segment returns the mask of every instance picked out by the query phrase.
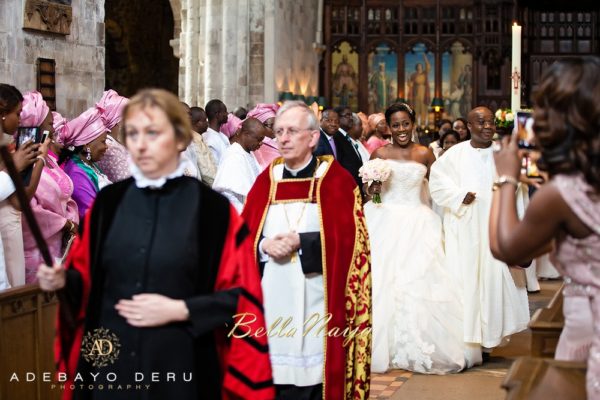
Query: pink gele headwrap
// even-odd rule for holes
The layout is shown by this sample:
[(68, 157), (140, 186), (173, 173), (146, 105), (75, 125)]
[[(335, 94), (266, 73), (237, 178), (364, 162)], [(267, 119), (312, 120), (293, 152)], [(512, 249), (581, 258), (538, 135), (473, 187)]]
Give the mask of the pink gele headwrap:
[(23, 95), (22, 110), (20, 114), (20, 127), (39, 127), (47, 116), (50, 111), (40, 92), (35, 91), (28, 92)]
[(279, 106), (276, 104), (258, 103), (255, 108), (248, 112), (247, 117), (252, 117), (257, 119), (263, 124), (269, 119), (275, 117)]
[(119, 95), (116, 91), (109, 89), (103, 93), (103, 95), (96, 106), (101, 112), (101, 116), (108, 130), (110, 130), (120, 122), (122, 118), (122, 112), (125, 105), (129, 102), (128, 98)]
[(230, 113), (228, 116), (228, 119), (226, 123), (221, 126), (220, 131), (224, 134), (229, 138), (231, 138), (237, 131), (241, 126), (243, 121), (234, 115)]
[(65, 146), (80, 146), (90, 143), (101, 135), (109, 130), (101, 117), (101, 111), (96, 107), (91, 107), (80, 115), (66, 124), (67, 128), (63, 133), (63, 141)]
[(379, 123), (380, 122), (385, 119), (385, 115), (382, 113), (377, 113), (369, 115), (368, 120), (369, 130), (374, 131)]
[(52, 111), (53, 119), (53, 125), (55, 132), (55, 139), (58, 144), (64, 145), (64, 135), (69, 136), (64, 132), (68, 132), (68, 128), (67, 124), (68, 120), (59, 113)]

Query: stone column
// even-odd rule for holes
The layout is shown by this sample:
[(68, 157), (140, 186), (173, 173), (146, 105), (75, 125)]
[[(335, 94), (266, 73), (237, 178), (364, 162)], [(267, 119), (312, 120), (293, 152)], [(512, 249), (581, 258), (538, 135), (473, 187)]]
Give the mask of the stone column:
[(221, 89), (222, 75), (222, 71), (221, 67), (222, 61), (221, 55), (222, 31), (222, 0), (206, 0), (205, 16), (204, 20), (205, 22), (202, 40), (204, 41), (204, 70), (203, 83), (204, 89), (203, 98), (204, 102), (214, 98), (218, 98), (222, 97)]
[[(277, 92), (283, 89), (283, 78), (276, 68), (275, 59), (275, 35), (276, 31), (275, 14), (275, 0), (265, 0), (264, 11), (263, 50), (263, 59), (264, 65), (263, 84), (264, 102), (273, 102), (277, 101)], [(251, 83), (251, 96), (261, 96), (260, 88), (257, 88), (255, 94)]]
[(221, 30), (222, 39), (221, 44), (221, 65), (220, 98), (228, 107), (230, 111), (239, 106), (246, 106), (247, 100), (247, 85), (248, 35), (248, 0), (238, 0), (234, 2), (230, 1), (223, 2), (223, 14)]
[[(274, 83), (274, 74), (267, 75), (265, 59), (267, 56), (265, 42), (266, 10), (270, 1), (261, 2), (251, 1), (249, 12), (249, 62), (248, 73), (249, 77), (248, 88), (248, 97), (247, 102), (252, 106), (264, 102), (275, 102), (276, 93), (266, 93), (265, 81), (268, 80)], [(270, 54), (271, 60), (274, 54)]]

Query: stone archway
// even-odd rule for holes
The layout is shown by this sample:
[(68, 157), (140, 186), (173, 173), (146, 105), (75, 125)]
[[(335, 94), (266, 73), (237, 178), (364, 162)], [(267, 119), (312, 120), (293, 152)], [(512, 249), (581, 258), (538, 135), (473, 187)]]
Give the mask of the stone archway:
[[(105, 75), (105, 87), (114, 89), (124, 96), (131, 96), (143, 87), (159, 87), (178, 93), (178, 83), (179, 63), (173, 52), (172, 43), (175, 29), (181, 29), (181, 22), (180, 0), (163, 0), (149, 2), (145, 0), (130, 0), (125, 2), (118, 0), (105, 0), (105, 42), (106, 46)], [(179, 5), (179, 11), (174, 14), (175, 8)]]
[(179, 59), (181, 57), (180, 46), (180, 38), (182, 26), (182, 21), (181, 23), (182, 15), (182, 0), (169, 0), (173, 16), (173, 37), (171, 41), (170, 39), (170, 44), (173, 49), (173, 55)]

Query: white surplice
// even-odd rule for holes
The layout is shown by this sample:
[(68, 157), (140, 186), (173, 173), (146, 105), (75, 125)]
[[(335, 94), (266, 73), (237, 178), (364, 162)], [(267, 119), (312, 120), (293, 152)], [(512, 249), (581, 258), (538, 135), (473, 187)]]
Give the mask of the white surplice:
[(214, 190), (226, 196), (239, 213), (242, 211), (247, 195), (254, 183), (260, 172), (260, 168), (256, 160), (253, 155), (243, 149), (241, 145), (237, 143), (233, 143), (224, 153), (212, 186)]
[(230, 142), (226, 135), (221, 132), (218, 132), (209, 127), (206, 132), (203, 133), (202, 136), (206, 144), (210, 149), (214, 157), (217, 167), (219, 167), (222, 160), (223, 155), (226, 149), (230, 147)]
[[(480, 343), (484, 347), (492, 348), (500, 344), (504, 338), (512, 334), (526, 329), (529, 318), (527, 294), (524, 287), (517, 287), (507, 265), (493, 257), (490, 250), (488, 229), (492, 195), (492, 186), (496, 174), (492, 148), (479, 149), (472, 147), (470, 141), (466, 141), (452, 147), (432, 165), (429, 182), (431, 195), (435, 203), (444, 208), (443, 222), (445, 238), (446, 264), (448, 269), (456, 279), (462, 290), (464, 305), (464, 342)], [(476, 200), (470, 205), (461, 204), (467, 192), (476, 192)]]
[[(287, 384), (299, 386), (309, 386), (323, 383), (324, 344), (325, 336), (319, 330), (325, 323), (319, 323), (310, 330), (305, 330), (304, 323), (314, 315), (325, 317), (323, 274), (304, 274), (299, 257), (292, 259), (288, 257), (280, 262), (270, 259), (266, 262), (262, 280), (266, 326), (271, 328), (281, 317), (281, 322), (277, 325), (279, 329), (289, 318), (289, 324), (281, 333), (269, 336), (269, 350), (273, 373), (274, 384)], [(293, 230), (299, 233), (320, 231), (319, 209), (316, 203), (293, 202), (274, 204), (269, 206), (262, 233), (268, 239), (280, 233), (287, 233)], [(273, 167), (273, 176), (276, 181), (281, 180), (283, 173), (283, 163)], [(322, 162), (316, 172), (317, 178), (326, 171), (328, 163)], [(290, 227), (287, 221), (296, 226)], [(280, 332), (277, 328), (274, 333)]]

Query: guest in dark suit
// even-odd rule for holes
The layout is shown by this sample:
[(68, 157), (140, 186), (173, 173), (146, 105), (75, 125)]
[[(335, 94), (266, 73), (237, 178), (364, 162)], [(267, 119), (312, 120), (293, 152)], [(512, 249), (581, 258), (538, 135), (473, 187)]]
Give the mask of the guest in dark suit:
[(358, 171), (362, 165), (362, 160), (357, 150), (350, 139), (347, 135), (347, 131), (352, 127), (352, 111), (347, 107), (342, 107), (339, 113), (334, 110), (330, 109), (323, 112), (320, 124), (321, 125), (319, 142), (314, 153), (316, 156), (328, 154), (333, 155), (340, 164), (352, 175), (356, 182), (362, 193), (362, 182), (358, 175)]
[(320, 122), (320, 136), (318, 144), (313, 154), (316, 156), (327, 155), (333, 155), (337, 160), (337, 147), (333, 138), (334, 134), (339, 130), (339, 116), (333, 109), (327, 109), (322, 112), (322, 116)]

